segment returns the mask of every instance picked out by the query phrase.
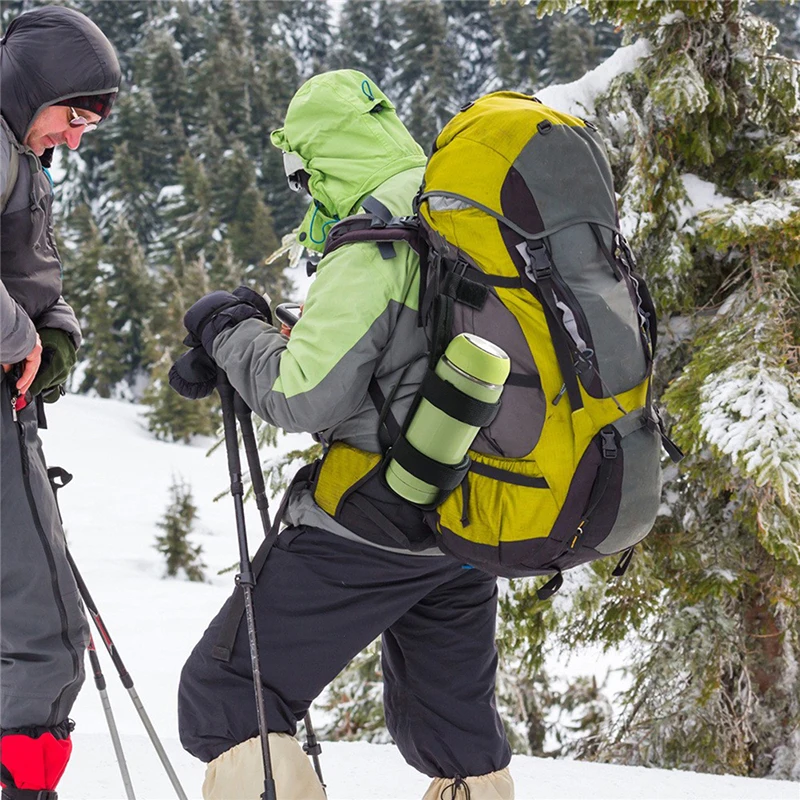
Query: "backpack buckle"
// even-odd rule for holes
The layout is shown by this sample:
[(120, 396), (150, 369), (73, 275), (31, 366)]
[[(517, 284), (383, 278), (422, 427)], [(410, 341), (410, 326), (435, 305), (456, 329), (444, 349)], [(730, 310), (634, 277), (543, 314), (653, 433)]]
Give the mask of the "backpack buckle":
[(613, 430), (603, 430), (601, 433), (601, 448), (603, 459), (612, 460), (616, 459), (618, 450), (615, 435)]
[(579, 353), (579, 355), (575, 358), (574, 363), (575, 370), (577, 375), (582, 378), (587, 371), (593, 368), (592, 359), (594, 356), (594, 350), (587, 348)]
[(530, 242), (526, 246), (526, 251), (530, 260), (526, 270), (533, 281), (538, 284), (541, 280), (549, 280), (552, 276), (552, 264), (546, 249), (542, 243), (539, 247), (534, 247)]

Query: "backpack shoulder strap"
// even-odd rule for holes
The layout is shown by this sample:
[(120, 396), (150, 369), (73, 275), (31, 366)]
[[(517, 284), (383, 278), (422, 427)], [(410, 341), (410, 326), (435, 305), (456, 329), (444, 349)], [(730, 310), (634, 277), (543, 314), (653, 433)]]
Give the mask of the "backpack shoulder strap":
[(19, 160), (21, 147), (6, 122), (4, 118), (0, 117), (0, 123), (4, 134), (10, 146), (10, 154), (5, 186), (0, 199), (0, 213), (4, 212), (15, 186), (17, 180), (19, 169)]
[(418, 220), (414, 217), (394, 217), (386, 206), (371, 195), (361, 203), (367, 213), (354, 215), (346, 218), (332, 227), (326, 241), (323, 257), (347, 244), (358, 242), (374, 242), (378, 247), (383, 259), (388, 260), (394, 258), (396, 254), (393, 243), (397, 241), (404, 241), (421, 256), (422, 245)]

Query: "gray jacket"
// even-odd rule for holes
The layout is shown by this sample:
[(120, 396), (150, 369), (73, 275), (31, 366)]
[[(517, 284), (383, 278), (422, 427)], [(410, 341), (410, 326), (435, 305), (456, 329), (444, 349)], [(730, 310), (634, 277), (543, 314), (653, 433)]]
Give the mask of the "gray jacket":
[[(0, 110), (3, 122), (0, 137), (0, 196), (5, 197), (9, 188), (8, 201), (0, 219), (0, 361), (13, 364), (25, 357), (34, 346), (36, 329), (55, 328), (69, 332), (77, 348), (81, 341), (79, 324), (73, 311), (61, 296), (62, 265), (54, 240), (52, 221), (52, 187), (40, 159), (22, 144), (35, 118), (45, 107), (70, 98), (104, 94), (117, 91), (120, 80), (119, 66), (112, 47), (96, 25), (82, 15), (68, 9), (54, 7), (42, 13), (23, 14), (12, 22), (0, 44)], [(12, 158), (16, 163), (16, 181), (13, 175)]]

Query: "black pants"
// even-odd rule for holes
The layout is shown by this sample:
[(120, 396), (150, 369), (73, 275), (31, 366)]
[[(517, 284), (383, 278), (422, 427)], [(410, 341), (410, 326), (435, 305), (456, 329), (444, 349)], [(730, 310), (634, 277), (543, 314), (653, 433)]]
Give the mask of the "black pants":
[[(349, 541), (319, 529), (301, 527), (284, 530), (258, 578), (255, 594), (256, 622), (270, 731), (294, 733), (310, 704), (358, 652), (383, 633), (384, 710), (388, 727), (406, 761), (430, 777), (481, 775), (504, 768), (510, 762), (510, 751), (494, 701), (497, 655), (494, 641), (497, 597), (496, 579), (475, 569), (467, 569), (448, 557), (419, 557), (395, 554)], [(228, 601), (209, 627), (184, 667), (179, 687), (179, 726), (182, 743), (189, 752), (206, 762), (258, 733), (246, 623), (240, 625), (230, 662), (219, 662), (210, 655), (232, 600)]]

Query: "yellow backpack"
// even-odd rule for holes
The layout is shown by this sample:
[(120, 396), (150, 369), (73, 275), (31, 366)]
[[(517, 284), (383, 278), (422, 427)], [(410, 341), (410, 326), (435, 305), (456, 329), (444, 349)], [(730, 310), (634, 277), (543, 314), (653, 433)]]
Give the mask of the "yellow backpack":
[(611, 170), (601, 138), (592, 124), (547, 107), (530, 96), (498, 91), (464, 107), (438, 135), (411, 218), (393, 219), (372, 199), (363, 205), (368, 212), (340, 222), (329, 234), (326, 253), (353, 241), (377, 240), (383, 249), (396, 240), (406, 240), (420, 253), (421, 275), (420, 320), (431, 333), (431, 367), (457, 333), (471, 332), (500, 346), (511, 358), (512, 370), (494, 420), (480, 431), (470, 450), (471, 463), (462, 482), (426, 515), (441, 548), (468, 563), (497, 575), (516, 576), (557, 573), (540, 592), (546, 598), (561, 585), (561, 571), (606, 555), (624, 553), (615, 573), (625, 572), (633, 547), (651, 531), (661, 499), (661, 442), (676, 462), (683, 455), (667, 438), (652, 399), (652, 369), (657, 317), (650, 296), (619, 227)]

